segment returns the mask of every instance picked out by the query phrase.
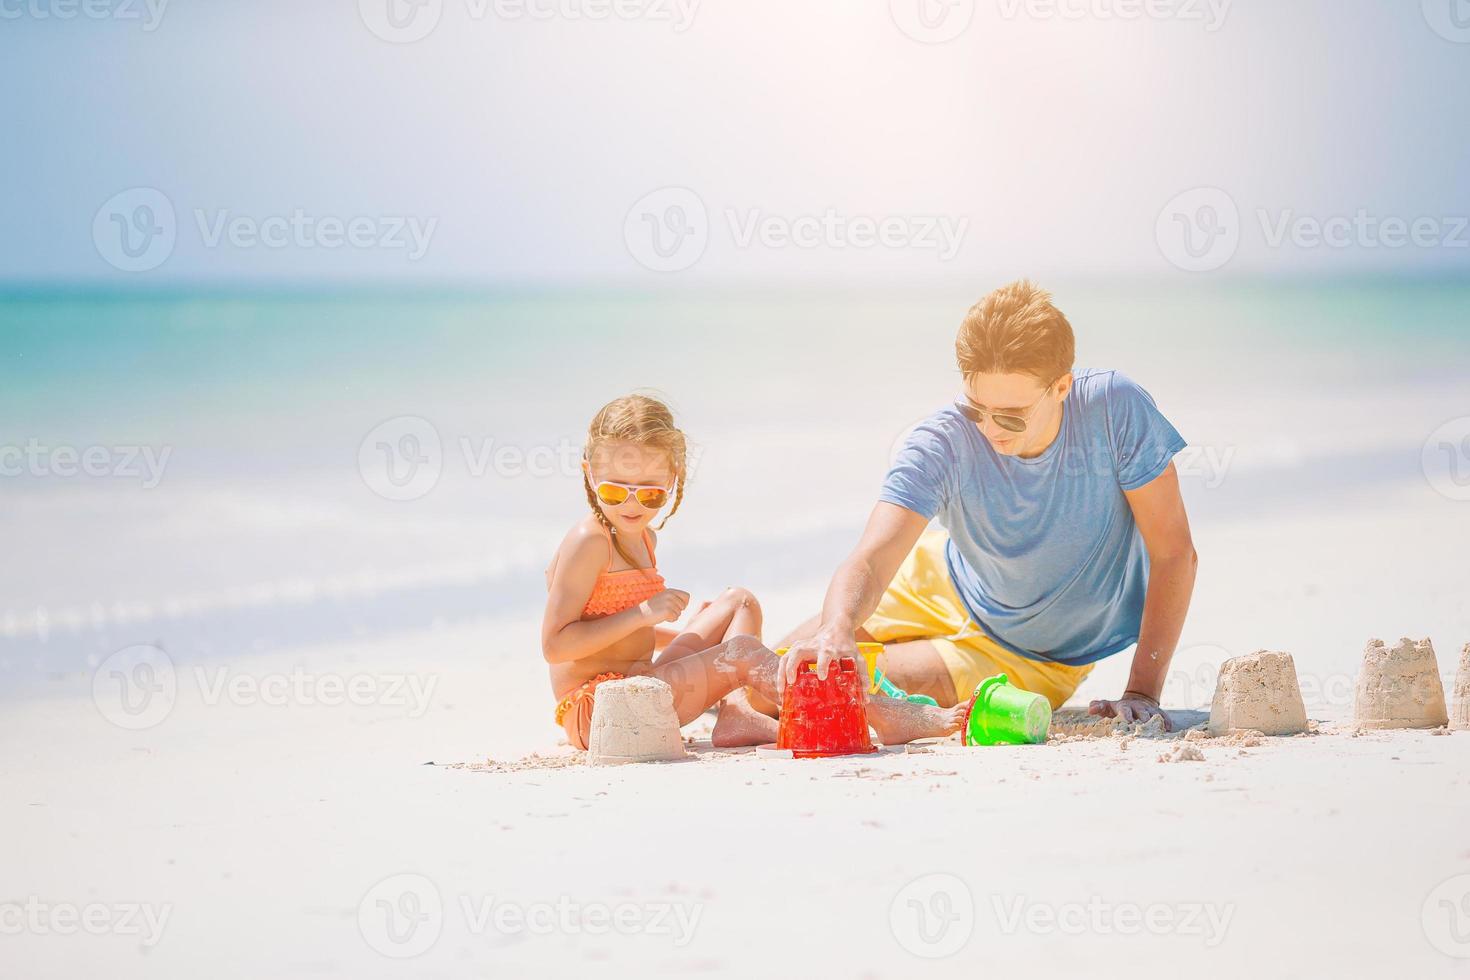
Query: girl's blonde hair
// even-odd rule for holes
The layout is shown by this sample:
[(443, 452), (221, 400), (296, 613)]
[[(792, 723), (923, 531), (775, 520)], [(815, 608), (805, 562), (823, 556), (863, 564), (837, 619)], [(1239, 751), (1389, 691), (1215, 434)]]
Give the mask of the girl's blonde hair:
[[(674, 474), (674, 498), (672, 507), (657, 527), (660, 531), (678, 510), (683, 497), (687, 473), (687, 448), (685, 435), (675, 426), (671, 410), (660, 400), (646, 395), (632, 394), (614, 400), (603, 407), (591, 421), (583, 459), (590, 462), (601, 447), (615, 442), (666, 453)], [(584, 486), (588, 502), (594, 515), (607, 531), (616, 550), (630, 566), (638, 566), (617, 538), (616, 530), (601, 509), (589, 474), (584, 471)]]

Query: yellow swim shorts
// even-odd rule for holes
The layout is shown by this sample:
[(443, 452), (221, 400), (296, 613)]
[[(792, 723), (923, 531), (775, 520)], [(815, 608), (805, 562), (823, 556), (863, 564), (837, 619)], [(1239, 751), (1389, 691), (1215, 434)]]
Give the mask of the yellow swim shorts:
[(1015, 686), (1047, 697), (1054, 709), (1062, 706), (1090, 672), (1093, 665), (1073, 666), (1025, 658), (1002, 647), (975, 624), (950, 578), (945, 555), (948, 534), (940, 529), (927, 530), (905, 560), (864, 628), (876, 641), (891, 644), (924, 639), (935, 646), (951, 676), (958, 698), (966, 698), (983, 679), (1004, 672)]

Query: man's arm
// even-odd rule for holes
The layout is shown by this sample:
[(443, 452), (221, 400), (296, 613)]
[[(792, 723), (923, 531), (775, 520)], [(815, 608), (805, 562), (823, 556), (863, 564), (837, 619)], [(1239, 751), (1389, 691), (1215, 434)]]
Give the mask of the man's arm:
[(901, 564), (926, 528), (929, 520), (918, 513), (888, 502), (879, 502), (874, 508), (858, 545), (837, 570), (826, 593), (819, 628), (811, 638), (794, 644), (788, 652), (778, 673), (778, 687), (793, 682), (800, 664), (815, 657), (819, 676), (825, 679), (829, 663), (843, 657), (857, 658), (854, 632), (874, 611)]
[(1125, 493), (1150, 558), (1150, 571), (1139, 637), (1126, 690), (1120, 699), (1092, 701), (1090, 713), (1134, 722), (1162, 714), (1166, 727), (1172, 727), (1167, 715), (1158, 706), (1170, 662), (1176, 649), (1191, 600), (1198, 562), (1175, 468), (1172, 462), (1162, 475), (1142, 487)]

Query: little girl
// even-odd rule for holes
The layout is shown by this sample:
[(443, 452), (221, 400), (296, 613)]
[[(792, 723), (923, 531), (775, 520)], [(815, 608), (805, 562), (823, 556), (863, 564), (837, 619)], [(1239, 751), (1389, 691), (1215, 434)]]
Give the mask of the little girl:
[[(653, 517), (674, 497), (663, 527), (681, 505), (686, 481), (686, 441), (663, 402), (643, 395), (629, 395), (603, 406), (591, 423), (582, 463), (586, 496), (591, 512), (569, 530), (547, 570), (548, 596), (541, 641), (557, 703), (556, 718), (573, 746), (585, 750), (596, 689), (604, 681), (635, 675), (651, 675), (671, 684), (680, 725), (685, 725), (733, 691), (745, 685), (777, 704), (776, 676), (779, 658), (760, 643), (761, 609), (747, 589), (729, 588), (717, 600), (701, 605), (681, 632), (665, 627), (681, 618), (691, 600), (687, 592), (667, 588), (657, 565)], [(869, 721), (886, 745), (957, 732), (969, 705), (939, 710), (883, 697), (869, 703)], [(773, 740), (770, 733), (717, 728), (712, 738), (717, 746)]]

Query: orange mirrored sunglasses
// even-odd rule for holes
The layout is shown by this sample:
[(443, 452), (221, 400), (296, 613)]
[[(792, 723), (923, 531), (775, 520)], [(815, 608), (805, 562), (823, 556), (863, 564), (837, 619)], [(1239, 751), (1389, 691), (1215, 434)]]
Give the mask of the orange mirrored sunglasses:
[(668, 489), (658, 486), (630, 485), (607, 481), (602, 481), (596, 484), (595, 490), (599, 500), (610, 506), (617, 506), (625, 503), (631, 493), (641, 506), (650, 510), (658, 510), (664, 506), (668, 498)]

